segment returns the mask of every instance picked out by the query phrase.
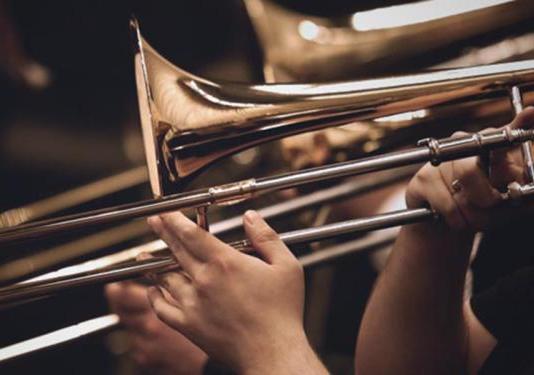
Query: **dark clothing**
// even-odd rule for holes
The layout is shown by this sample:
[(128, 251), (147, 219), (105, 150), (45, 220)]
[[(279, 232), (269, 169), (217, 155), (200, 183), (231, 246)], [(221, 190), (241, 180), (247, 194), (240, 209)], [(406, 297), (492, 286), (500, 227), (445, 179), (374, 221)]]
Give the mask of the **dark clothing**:
[(492, 287), (476, 295), (471, 301), (473, 311), (479, 320), (499, 342), (482, 368), (479, 374), (534, 374), (534, 347), (531, 342), (534, 335), (534, 267), (528, 267), (520, 270), (507, 277), (501, 279)]

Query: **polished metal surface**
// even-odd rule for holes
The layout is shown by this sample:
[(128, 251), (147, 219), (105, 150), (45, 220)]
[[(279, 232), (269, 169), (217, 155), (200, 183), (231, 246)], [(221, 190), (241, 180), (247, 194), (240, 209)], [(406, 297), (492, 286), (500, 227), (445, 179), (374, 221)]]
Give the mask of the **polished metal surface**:
[[(423, 140), (420, 146), (413, 149), (368, 158), (358, 161), (349, 162), (256, 180), (253, 192), (265, 191), (296, 186), (321, 180), (398, 167), (428, 161), (437, 166), (441, 162), (475, 155), (500, 147), (516, 145), (534, 139), (534, 130), (512, 129), (506, 127), (500, 130), (452, 138)], [(77, 274), (23, 283), (0, 289), (0, 303), (10, 303), (24, 299), (38, 297), (61, 290), (93, 283), (124, 279), (143, 273), (176, 266), (172, 258), (158, 258), (153, 263), (148, 261), (137, 262), (129, 266), (123, 266), (87, 274)], [(432, 210), (425, 208), (404, 210), (336, 223), (284, 233), (279, 236), (286, 244), (305, 243), (323, 240), (344, 234), (376, 230), (428, 220), (437, 217)], [(237, 193), (247, 195), (251, 193), (248, 188), (243, 192), (242, 188), (235, 189), (242, 184), (229, 184), (229, 196), (219, 189), (218, 193), (224, 202)], [(253, 250), (247, 239), (229, 244), (240, 251), (248, 252)], [(63, 228), (68, 225), (66, 221), (57, 224)], [(23, 233), (21, 238), (25, 238), (27, 233)]]
[(90, 334), (114, 327), (119, 324), (119, 317), (114, 314), (109, 314), (100, 317), (94, 318), (51, 332), (14, 344), (0, 348), (0, 363), (42, 350), (46, 349), (71, 341), (78, 339)]
[[(180, 178), (190, 176), (218, 158), (269, 140), (325, 127), (349, 123), (358, 119), (376, 118), (422, 108), (434, 108), (464, 100), (490, 96), (508, 95), (508, 88), (534, 81), (534, 61), (530, 60), (520, 62), (441, 71), (398, 77), (349, 82), (314, 84), (283, 84), (259, 85), (218, 84), (192, 75), (170, 64), (145, 43), (135, 22), (133, 26), (139, 41), (139, 52), (136, 56), (136, 64), (139, 100), (151, 186), (156, 196), (163, 194), (163, 186), (175, 185)], [(378, 170), (373, 167), (376, 159), (368, 158), (354, 163), (334, 165), (324, 170), (309, 170), (301, 174), (238, 182), (231, 185), (170, 196), (161, 199), (116, 207), (88, 213), (0, 230), (0, 243), (29, 239), (97, 224), (109, 223), (187, 207), (200, 207), (206, 205), (245, 199), (249, 195), (263, 190), (288, 188), (292, 182), (307, 183), (326, 178), (332, 178)], [(422, 161), (431, 148), (395, 155), (391, 160), (390, 167)]]
[[(67, 260), (75, 259), (82, 255), (86, 255), (108, 245), (116, 236), (111, 232), (116, 232), (117, 228), (100, 232), (92, 236), (50, 249), (42, 250), (35, 254), (11, 261), (0, 265), (0, 285), (11, 283), (24, 278), (21, 283), (36, 281), (42, 281), (60, 276), (68, 276), (76, 273), (94, 271), (107, 267), (111, 267), (123, 262), (133, 260), (142, 252), (154, 253), (167, 249), (166, 244), (161, 240), (156, 240), (108, 255), (44, 274), (40, 274), (36, 278), (26, 279), (34, 274), (51, 268), (60, 266)], [(302, 211), (315, 208), (320, 205), (336, 202), (358, 195), (373, 191), (406, 179), (413, 175), (420, 166), (410, 166), (359, 177), (332, 187), (324, 189), (286, 201), (258, 209), (257, 211), (266, 221), (287, 215), (295, 215)], [(242, 227), (242, 214), (210, 224), (210, 233), (216, 236), (223, 235), (236, 230)], [(137, 225), (142, 224), (134, 222), (125, 225)], [(89, 249), (86, 245), (87, 241), (91, 245)], [(95, 241), (94, 236), (98, 236), (99, 240)]]
[(394, 77), (331, 83), (299, 84), (262, 84), (254, 85), (213, 82), (193, 75), (173, 65), (156, 52), (142, 37), (137, 24), (134, 20), (132, 26), (138, 38), (138, 51), (135, 60), (139, 105), (151, 186), (156, 196), (163, 196), (181, 187), (181, 181), (188, 178), (220, 158), (268, 141), (300, 133), (348, 124), (355, 121), (376, 118), (423, 109), (433, 109), (455, 104), (462, 100), (479, 99), (486, 96), (508, 96), (509, 87), (530, 83), (534, 80), (534, 60), (447, 70)]
[(243, 0), (264, 54), (264, 70), (267, 81), (320, 80), (359, 75), (369, 75), (369, 71), (377, 71), (393, 68), (398, 64), (449, 46), (453, 43), (492, 33), (517, 23), (534, 17), (534, 3), (529, 0), (512, 1), (504, 0), (452, 2), (442, 1), (421, 1), (360, 11), (342, 16), (328, 18), (302, 14), (284, 7), (271, 0)]
[[(274, 64), (282, 75), (305, 78), (308, 84), (240, 84), (207, 80), (176, 67), (155, 51), (141, 35), (137, 21), (131, 22), (139, 46), (134, 61), (144, 144), (150, 181), (156, 199), (36, 222), (27, 222), (105, 193), (98, 186), (113, 191), (121, 185), (134, 185), (146, 179), (146, 172), (139, 170), (123, 180), (104, 180), (102, 185), (91, 185), (32, 206), (0, 213), (0, 246), (10, 250), (21, 242), (180, 209), (196, 209), (198, 225), (215, 235), (241, 227), (242, 216), (210, 224), (207, 209), (212, 205), (231, 205), (268, 192), (379, 171), (385, 174), (369, 181), (352, 181), (300, 198), (259, 210), (268, 219), (371, 190), (411, 175), (415, 169), (405, 167), (427, 162), (434, 164), (484, 153), (497, 148), (521, 145), (529, 185), (511, 184), (502, 199), (517, 199), (534, 194), (534, 163), (530, 144), (534, 138), (534, 130), (512, 130), (505, 128), (490, 133), (476, 133), (460, 138), (422, 139), (415, 148), (268, 177), (256, 177), (183, 193), (186, 184), (214, 162), (224, 157), (272, 140), (353, 123), (366, 126), (354, 141), (366, 144), (364, 154), (383, 150), (386, 143), (389, 151), (414, 140), (416, 132), (400, 135), (401, 127), (444, 119), (453, 111), (463, 126), (490, 113), (501, 120), (503, 114), (509, 114), (509, 95), (516, 114), (524, 108), (522, 95), (534, 97), (527, 91), (534, 87), (534, 60), (345, 82), (309, 83), (310, 77), (322, 77), (317, 61), (325, 56), (329, 62), (319, 64), (327, 67), (329, 79), (341, 66), (357, 66), (361, 70), (373, 65), (379, 70), (386, 56), (389, 62), (533, 17), (534, 4), (528, 0), (486, 0), (492, 6), (473, 7), (474, 3), (464, 2), (456, 7), (463, 10), (453, 14), (438, 15), (436, 19), (416, 19), (412, 24), (379, 25), (361, 21), (371, 14), (354, 14), (350, 19), (339, 20), (329, 25), (318, 19), (303, 19), (293, 14), (285, 25), (296, 26), (300, 42), (285, 49), (296, 57), (284, 67), (276, 45), (277, 31), (273, 32), (267, 52), (266, 75), (274, 73)], [(145, 223), (139, 221), (0, 264), (0, 306), (7, 307), (75, 288), (145, 276), (148, 274), (180, 269), (173, 257), (161, 255), (166, 243), (157, 240), (108, 256), (44, 274), (67, 260), (89, 255), (95, 249), (146, 232)], [(315, 242), (345, 235), (440, 219), (430, 208), (407, 209), (339, 222), (279, 234), (287, 245)], [(0, 348), (0, 362), (120, 324), (117, 314), (92, 319), (87, 322), (4, 348)], [(304, 268), (318, 266), (354, 253), (390, 245), (396, 234), (377, 232), (347, 244), (336, 245), (323, 252), (308, 254), (299, 259)], [(278, 11), (281, 17), (285, 14), (268, 0), (245, 0), (246, 6), (253, 17), (272, 19)], [(238, 251), (254, 252), (248, 239), (228, 243)], [(132, 261), (141, 251), (156, 255), (148, 260)], [(378, 17), (379, 21), (400, 21), (401, 17)], [(405, 43), (416, 34), (421, 43)], [(302, 45), (309, 54), (295, 52)], [(418, 114), (405, 122), (406, 115)], [(472, 118), (464, 112), (469, 109), (474, 115)], [(343, 28), (337, 22), (348, 22)]]
[[(534, 159), (532, 153), (532, 141), (527, 141), (522, 143), (521, 147), (523, 159), (525, 163), (525, 175), (527, 183), (534, 184)], [(515, 115), (517, 115), (524, 110), (524, 103), (521, 91), (519, 87), (515, 86), (511, 88), (511, 93), (510, 93), (512, 105)]]
[(175, 195), (164, 199), (149, 201), (139, 204), (127, 205), (40, 222), (34, 222), (0, 230), (0, 244), (8, 244), (55, 234), (99, 224), (107, 224), (126, 219), (136, 218), (179, 209), (205, 206), (232, 201), (240, 201), (254, 195), (326, 180), (357, 175), (430, 161), (434, 164), (444, 161), (476, 155), (497, 148), (507, 147), (534, 139), (534, 130), (506, 129), (485, 133), (476, 133), (458, 138), (426, 139), (418, 147), (386, 154), (294, 172), (251, 180), (240, 181), (220, 186)]
[(128, 189), (146, 182), (148, 177), (145, 167), (136, 167), (109, 177), (89, 183), (84, 185), (38, 201), (19, 207), (8, 210), (0, 213), (0, 228), (14, 226), (37, 219), (53, 214), (57, 212), (119, 191)]
[[(140, 261), (131, 262), (126, 265), (122, 265), (94, 272), (82, 273), (43, 280), (18, 284), (0, 289), (0, 304), (5, 304), (56, 293), (68, 289), (99, 283), (105, 283), (138, 277), (151, 272), (163, 272), (178, 268), (174, 257), (166, 256)], [(401, 225), (405, 225), (437, 218), (436, 214), (431, 210), (426, 208), (404, 210), (376, 215), (372, 217), (344, 221), (317, 227), (293, 231), (280, 234), (280, 239), (288, 246), (301, 243), (307, 243), (329, 239), (341, 235), (383, 229)], [(237, 250), (244, 252), (253, 252), (253, 248), (248, 240), (240, 240), (228, 244)]]
[[(0, 348), (0, 363), (71, 341), (75, 340), (88, 335), (115, 327), (120, 324), (119, 317), (115, 314), (110, 314), (99, 317), (90, 319), (71, 326), (67, 327), (14, 344)], [(382, 248), (391, 244), (395, 238), (395, 234), (377, 232), (355, 240), (339, 245), (335, 245), (324, 249), (318, 252), (301, 256), (298, 259), (304, 269), (324, 265), (353, 254)]]

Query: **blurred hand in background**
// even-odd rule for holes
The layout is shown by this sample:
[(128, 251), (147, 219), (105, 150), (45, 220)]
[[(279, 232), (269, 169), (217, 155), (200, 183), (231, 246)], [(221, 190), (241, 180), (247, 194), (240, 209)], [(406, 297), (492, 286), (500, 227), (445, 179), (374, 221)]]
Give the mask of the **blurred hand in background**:
[(147, 296), (146, 287), (132, 282), (122, 282), (108, 285), (106, 289), (106, 296), (113, 312), (119, 315), (122, 326), (126, 329), (130, 337), (131, 346), (130, 352), (134, 361), (140, 366), (151, 373), (166, 374), (201, 374), (207, 358), (206, 354), (182, 335), (159, 320), (151, 308)]

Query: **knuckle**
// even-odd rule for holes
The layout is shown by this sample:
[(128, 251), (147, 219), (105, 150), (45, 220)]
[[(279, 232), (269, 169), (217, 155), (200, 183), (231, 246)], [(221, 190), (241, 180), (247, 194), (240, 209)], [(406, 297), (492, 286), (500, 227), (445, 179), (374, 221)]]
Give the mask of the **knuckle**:
[(200, 232), (196, 226), (192, 225), (188, 225), (181, 229), (180, 236), (184, 241), (188, 242), (196, 240), (198, 237)]
[(182, 308), (186, 310), (191, 310), (195, 308), (196, 306), (196, 300), (190, 296), (183, 298), (181, 302)]
[(164, 309), (163, 301), (159, 300), (157, 300), (153, 302), (153, 309), (158, 317), (161, 317), (163, 314), (164, 316), (165, 307)]
[(415, 175), (412, 179), (413, 182), (419, 184), (424, 184), (428, 182), (431, 177), (431, 173), (432, 173), (435, 167), (430, 164), (431, 163), (426, 163)]
[(274, 242), (279, 240), (279, 235), (273, 230), (269, 228), (263, 228), (258, 234), (258, 241), (263, 242)]
[(478, 167), (476, 158), (472, 157), (470, 158), (463, 159), (460, 161), (458, 161), (458, 167), (454, 169), (455, 174), (454, 178), (461, 180), (471, 180), (478, 177), (478, 173), (479, 167)]
[(231, 272), (233, 268), (233, 264), (230, 257), (226, 254), (219, 253), (211, 258), (208, 264), (213, 271), (219, 273), (224, 273)]
[(406, 189), (406, 195), (409, 196), (413, 195), (416, 192), (419, 185), (419, 183), (416, 178), (418, 177), (415, 177), (410, 180)]
[(203, 292), (207, 290), (212, 286), (213, 282), (213, 276), (211, 268), (206, 265), (205, 265), (202, 270), (199, 271), (195, 276), (194, 281), (195, 287), (199, 292)]

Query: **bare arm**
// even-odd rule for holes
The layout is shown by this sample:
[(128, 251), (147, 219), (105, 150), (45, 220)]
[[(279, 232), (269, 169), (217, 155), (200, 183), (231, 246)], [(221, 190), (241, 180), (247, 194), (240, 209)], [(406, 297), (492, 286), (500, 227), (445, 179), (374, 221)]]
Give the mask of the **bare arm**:
[(468, 340), (467, 355), (468, 361), (467, 365), (468, 369), (468, 374), (476, 375), (497, 344), (497, 340), (481, 323), (475, 315), (472, 310), (469, 302), (464, 302), (464, 314), (468, 335)]
[[(412, 374), (417, 373), (448, 374), (475, 373), (480, 368), (497, 342), (478, 321), (469, 308), (463, 306), (464, 281), (470, 254), (473, 233), (487, 226), (500, 199), (497, 188), (513, 181), (523, 182), (522, 161), (518, 149), (492, 154), (491, 161), (492, 176), (491, 180), (485, 174), (476, 158), (468, 158), (434, 167), (427, 165), (420, 170), (410, 183), (406, 198), (408, 207), (418, 207), (427, 204), (443, 216), (444, 221), (438, 224), (418, 224), (402, 228), (387, 265), (379, 279), (365, 312), (356, 348), (356, 369), (359, 374)], [(511, 127), (527, 127), (534, 122), (534, 109), (528, 108), (512, 122)]]
[[(357, 344), (356, 365), (359, 374), (412, 374), (416, 373), (449, 374), (460, 374), (464, 372), (467, 349), (467, 333), (462, 311), (463, 291), (464, 279), (469, 257), (469, 237), (456, 235), (443, 226), (436, 228), (426, 225), (404, 227), (400, 233), (392, 255), (375, 288), (365, 313)], [(451, 248), (457, 250), (451, 254)]]

